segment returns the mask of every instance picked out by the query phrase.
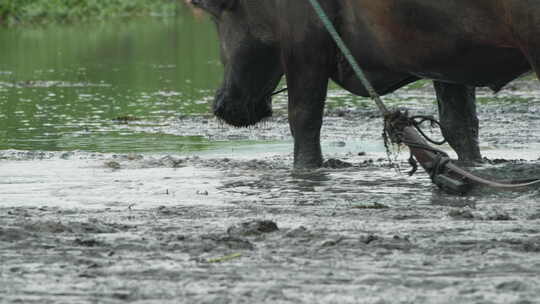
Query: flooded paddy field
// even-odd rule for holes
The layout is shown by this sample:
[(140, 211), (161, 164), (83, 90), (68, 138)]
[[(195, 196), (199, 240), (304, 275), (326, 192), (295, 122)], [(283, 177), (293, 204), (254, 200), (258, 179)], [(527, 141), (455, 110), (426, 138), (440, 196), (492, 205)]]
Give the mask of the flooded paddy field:
[[(235, 129), (222, 124), (208, 114), (214, 88), (219, 84), (220, 72), (211, 25), (186, 15), (178, 20), (101, 24), (90, 37), (81, 35), (85, 28), (22, 29), (15, 43), (10, 43), (0, 64), (0, 303), (496, 303), (537, 303), (540, 296), (540, 193), (538, 189), (512, 193), (479, 189), (467, 196), (450, 196), (439, 191), (422, 171), (409, 178), (406, 150), (391, 159), (400, 169), (390, 166), (381, 136), (382, 122), (373, 104), (366, 99), (354, 97), (334, 86), (331, 90), (322, 133), (323, 151), (330, 164), (314, 171), (292, 171), (292, 143), (286, 115), (286, 95), (274, 98), (274, 118), (251, 129)], [(540, 176), (540, 84), (530, 77), (514, 82), (497, 95), (481, 89), (478, 102), (481, 148), (489, 161), (473, 170), (499, 178)], [(420, 82), (384, 98), (391, 106), (409, 108), (413, 113), (437, 115), (431, 84)], [(2, 30), (0, 41), (14, 41), (16, 34)], [(46, 36), (51, 42), (35, 49), (27, 47), (43, 41)], [(38, 54), (22, 52), (40, 49)]]

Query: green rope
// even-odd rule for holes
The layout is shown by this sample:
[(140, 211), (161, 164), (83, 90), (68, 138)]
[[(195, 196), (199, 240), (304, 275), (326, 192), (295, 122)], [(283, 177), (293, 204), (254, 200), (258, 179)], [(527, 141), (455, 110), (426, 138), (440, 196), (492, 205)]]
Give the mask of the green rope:
[(309, 1), (331, 36), (351, 66), (356, 75), (363, 85), (367, 90), (372, 99), (374, 100), (382, 114), (385, 115), (389, 114), (389, 112), (378, 93), (375, 90), (368, 79), (363, 71), (360, 67), (350, 51), (323, 9), (317, 0), (309, 0)]

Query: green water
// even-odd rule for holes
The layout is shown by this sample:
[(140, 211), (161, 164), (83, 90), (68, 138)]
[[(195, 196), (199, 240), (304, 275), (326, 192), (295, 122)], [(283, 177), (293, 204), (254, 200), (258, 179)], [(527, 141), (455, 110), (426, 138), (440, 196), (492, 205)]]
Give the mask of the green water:
[(161, 134), (155, 128), (176, 117), (209, 113), (209, 106), (213, 92), (221, 81), (222, 69), (219, 60), (217, 40), (213, 26), (209, 20), (194, 17), (188, 10), (179, 17), (167, 19), (158, 18), (122, 20), (116, 20), (104, 23), (75, 25), (55, 25), (37, 28), (0, 28), (0, 150), (9, 149), (58, 151), (69, 150), (82, 150), (104, 152), (143, 152), (200, 150), (219, 144), (207, 140), (203, 137)]

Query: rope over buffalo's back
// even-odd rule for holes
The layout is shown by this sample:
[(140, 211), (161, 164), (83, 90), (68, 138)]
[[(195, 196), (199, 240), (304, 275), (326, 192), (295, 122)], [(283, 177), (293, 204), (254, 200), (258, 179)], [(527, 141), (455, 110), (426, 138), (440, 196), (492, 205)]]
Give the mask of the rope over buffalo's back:
[(368, 79), (363, 71), (360, 67), (350, 51), (332, 23), (317, 0), (308, 0), (311, 4), (327, 30), (348, 62), (351, 66), (354, 72), (363, 85), (367, 90), (370, 96), (375, 102), (379, 109), (382, 114), (385, 115), (389, 113), (389, 112), (382, 100), (380, 96), (375, 90)]

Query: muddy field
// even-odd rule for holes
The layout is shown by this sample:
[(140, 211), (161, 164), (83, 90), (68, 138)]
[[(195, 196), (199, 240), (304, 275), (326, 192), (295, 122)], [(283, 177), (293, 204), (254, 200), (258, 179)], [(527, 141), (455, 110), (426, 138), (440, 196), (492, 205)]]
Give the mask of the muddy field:
[[(423, 172), (408, 178), (405, 151), (394, 161), (401, 166), (401, 173), (390, 166), (382, 147), (380, 119), (373, 106), (358, 107), (338, 106), (329, 108), (323, 130), (324, 156), (347, 162), (351, 167), (334, 160), (329, 167), (313, 171), (292, 171), (291, 144), (283, 104), (277, 101), (275, 119), (249, 130), (229, 128), (206, 116), (179, 117), (169, 121), (166, 128), (171, 133), (202, 135), (211, 140), (265, 140), (262, 148), (234, 145), (205, 153), (179, 154), (116, 154), (73, 152), (0, 151), (0, 303), (11, 303), (445, 303), (540, 303), (540, 193), (538, 189), (515, 193), (501, 193), (480, 189), (465, 197), (447, 195), (436, 189)], [(493, 161), (474, 169), (498, 178), (540, 176), (540, 120), (539, 91), (536, 82), (521, 81), (494, 97), (487, 90), (480, 93), (481, 144), (484, 155)], [(392, 104), (410, 107), (415, 113), (435, 114), (435, 106), (429, 101), (432, 91), (428, 86), (401, 91), (387, 98)], [(346, 93), (333, 91), (334, 96)]]

